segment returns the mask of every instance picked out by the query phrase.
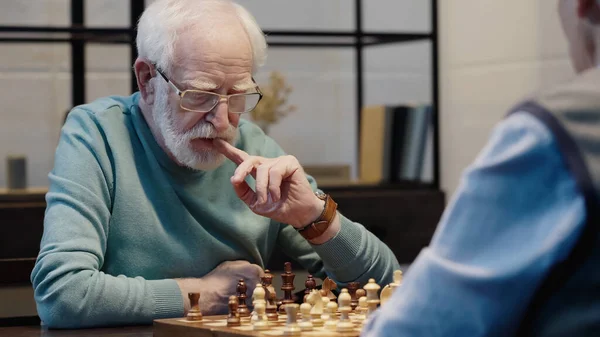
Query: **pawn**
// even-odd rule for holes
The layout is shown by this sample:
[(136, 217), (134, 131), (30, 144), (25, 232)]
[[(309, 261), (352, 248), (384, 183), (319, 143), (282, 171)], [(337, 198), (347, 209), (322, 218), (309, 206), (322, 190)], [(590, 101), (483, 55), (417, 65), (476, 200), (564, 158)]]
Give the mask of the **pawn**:
[(284, 304), (284, 309), (287, 316), (286, 323), (284, 330), (284, 335), (300, 335), (302, 330), (297, 322), (297, 315), (299, 307), (298, 303), (290, 303), (288, 304)]
[(313, 327), (313, 325), (311, 321), (311, 315), (310, 313), (311, 309), (311, 304), (306, 302), (300, 305), (300, 311), (302, 316), (302, 320), (299, 324), (300, 327), (302, 331), (312, 331)]
[(229, 313), (227, 319), (227, 325), (228, 327), (239, 326), (241, 325), (239, 314), (237, 310), (239, 305), (237, 297), (234, 295), (230, 295), (228, 305), (229, 309)]
[(357, 320), (361, 320), (361, 321), (366, 319), (368, 311), (368, 307), (367, 298), (366, 296), (359, 297), (357, 309), (356, 307)]
[(252, 324), (253, 330), (268, 330), (269, 328), (269, 324), (267, 320), (266, 319), (266, 315), (265, 313), (266, 309), (266, 305), (264, 301), (265, 300), (261, 301), (256, 301), (254, 308), (255, 313), (255, 317), (253, 317), (251, 322)]
[(349, 314), (352, 310), (351, 304), (352, 298), (347, 288), (343, 288), (338, 298), (338, 302), (339, 306), (340, 318), (337, 324), (337, 332), (351, 332), (354, 328), (353, 324), (349, 317)]
[[(255, 290), (253, 292), (253, 297), (252, 295), (253, 300), (252, 303), (255, 309), (254, 309), (251, 321), (267, 320), (266, 311), (266, 305), (265, 294), (266, 296), (265, 290), (262, 284), (258, 283), (256, 286)], [(262, 313), (262, 317), (261, 314), (256, 309), (256, 308), (259, 304), (263, 306), (265, 308), (265, 312)]]
[(190, 301), (191, 309), (189, 310), (187, 315), (186, 318), (188, 321), (202, 321), (203, 316), (199, 308), (199, 305), (200, 293), (196, 292), (191, 292), (187, 294)]
[(337, 312), (338, 304), (334, 301), (330, 301), (327, 305), (327, 309), (329, 316), (327, 320), (324, 324), (325, 329), (330, 330), (336, 330), (337, 326)]

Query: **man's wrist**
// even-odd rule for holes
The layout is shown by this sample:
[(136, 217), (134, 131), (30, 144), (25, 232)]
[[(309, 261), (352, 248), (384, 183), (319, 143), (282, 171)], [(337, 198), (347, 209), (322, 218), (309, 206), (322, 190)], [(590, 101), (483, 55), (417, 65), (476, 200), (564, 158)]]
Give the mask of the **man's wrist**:
[(323, 213), (325, 209), (325, 200), (322, 200), (315, 195), (313, 195), (314, 199), (311, 205), (308, 209), (308, 212), (305, 213), (306, 216), (302, 217), (297, 224), (292, 224), (293, 228), (299, 229), (303, 228), (311, 224), (317, 220)]

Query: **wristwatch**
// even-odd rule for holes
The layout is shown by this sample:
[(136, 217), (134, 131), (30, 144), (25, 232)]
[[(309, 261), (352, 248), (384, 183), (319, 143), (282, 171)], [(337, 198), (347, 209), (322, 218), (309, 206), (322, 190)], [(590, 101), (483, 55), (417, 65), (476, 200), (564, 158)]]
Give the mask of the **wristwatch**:
[(337, 211), (337, 204), (331, 197), (331, 196), (320, 191), (315, 192), (315, 194), (318, 198), (325, 201), (324, 209), (318, 218), (313, 222), (297, 230), (306, 240), (311, 240), (321, 235), (328, 229), (336, 215)]

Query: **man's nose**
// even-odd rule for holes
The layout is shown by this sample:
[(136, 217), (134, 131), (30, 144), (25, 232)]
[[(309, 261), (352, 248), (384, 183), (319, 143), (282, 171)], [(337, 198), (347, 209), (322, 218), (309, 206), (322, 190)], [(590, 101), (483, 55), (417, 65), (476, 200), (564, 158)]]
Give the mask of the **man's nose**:
[(218, 133), (225, 132), (228, 128), (230, 123), (229, 118), (228, 105), (227, 98), (221, 97), (219, 102), (212, 111), (210, 111), (206, 117), (206, 120), (212, 124)]

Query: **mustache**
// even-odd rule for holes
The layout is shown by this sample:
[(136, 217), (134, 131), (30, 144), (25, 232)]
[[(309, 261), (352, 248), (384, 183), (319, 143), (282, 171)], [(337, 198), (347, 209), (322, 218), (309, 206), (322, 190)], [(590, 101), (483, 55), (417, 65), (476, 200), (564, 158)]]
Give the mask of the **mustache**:
[(207, 122), (202, 123), (197, 125), (192, 128), (192, 129), (187, 131), (183, 134), (184, 138), (190, 139), (201, 138), (220, 138), (225, 140), (230, 141), (235, 138), (236, 132), (236, 128), (231, 125), (223, 132), (218, 132), (212, 124)]

